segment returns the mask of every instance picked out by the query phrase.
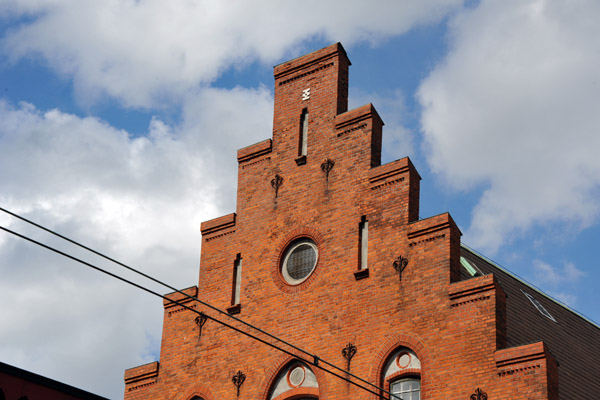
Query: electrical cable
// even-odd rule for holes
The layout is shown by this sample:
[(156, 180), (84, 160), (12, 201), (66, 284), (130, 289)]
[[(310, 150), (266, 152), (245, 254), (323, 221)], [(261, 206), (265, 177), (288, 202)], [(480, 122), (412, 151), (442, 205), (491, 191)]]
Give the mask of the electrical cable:
[[(307, 360), (289, 351), (215, 318), (204, 313), (191, 308), (182, 303), (169, 298), (143, 286), (85, 261), (21, 234), (4, 227), (0, 225), (0, 229), (39, 246), (96, 270), (151, 294), (161, 298), (207, 318), (233, 330), (278, 350), (295, 358), (312, 365), (332, 375), (352, 384), (381, 398), (385, 398), (381, 393), (391, 395), (390, 392), (343, 370), (342, 371), (355, 378), (368, 384), (381, 392), (380, 394), (347, 378), (325, 368), (319, 365), (319, 361), (340, 371), (341, 369), (310, 353), (297, 348), (280, 339), (257, 328), (237, 318), (234, 319), (275, 339), (313, 358), (313, 361)], [(234, 317), (215, 307), (181, 291), (174, 290), (214, 310), (231, 317)], [(66, 240), (83, 248), (88, 248), (73, 241), (25, 219), (18, 216), (16, 217), (30, 223), (46, 231), (54, 234)], [(158, 283), (168, 287), (168, 285), (153, 278), (130, 267), (125, 267), (139, 273), (144, 276)], [(121, 263), (114, 261), (108, 257), (90, 249), (90, 251), (105, 258), (122, 265)], [(0, 210), (16, 216), (2, 208)]]
[[(12, 216), (60, 238), (79, 247), (91, 252), (97, 255), (146, 278), (184, 296), (226, 316), (251, 328), (300, 352), (312, 358), (318, 358), (316, 355), (296, 346), (269, 333), (260, 328), (256, 327), (249, 323), (205, 302), (153, 277), (123, 263), (86, 246), (43, 226), (10, 211), (0, 207), (0, 211), (4, 212)], [(325, 360), (319, 358), (319, 360), (325, 364), (354, 378), (378, 390), (385, 390), (380, 387), (349, 372)]]

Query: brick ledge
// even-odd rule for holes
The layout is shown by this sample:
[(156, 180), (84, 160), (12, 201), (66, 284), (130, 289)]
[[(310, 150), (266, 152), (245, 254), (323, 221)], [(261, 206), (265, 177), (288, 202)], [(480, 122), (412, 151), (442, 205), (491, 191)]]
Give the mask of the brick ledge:
[[(159, 370), (159, 361), (154, 362), (131, 368), (126, 370), (124, 376), (125, 385), (130, 385), (136, 383), (140, 384), (137, 386), (146, 385), (155, 382), (158, 376)], [(149, 381), (147, 382), (140, 382), (142, 381)]]
[(238, 150), (237, 155), (238, 163), (246, 162), (254, 158), (270, 153), (272, 150), (272, 139), (267, 139), (262, 141)]
[(209, 235), (222, 230), (235, 226), (236, 222), (236, 213), (232, 213), (227, 215), (223, 216), (210, 220), (202, 222), (200, 229), (203, 236)]

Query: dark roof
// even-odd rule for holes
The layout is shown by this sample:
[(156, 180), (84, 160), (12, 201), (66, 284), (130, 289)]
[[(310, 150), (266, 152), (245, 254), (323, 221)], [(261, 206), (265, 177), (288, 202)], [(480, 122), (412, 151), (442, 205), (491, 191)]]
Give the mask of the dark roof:
[(0, 372), (40, 385), (72, 396), (84, 400), (109, 400), (104, 397), (83, 390), (66, 384), (28, 371), (0, 362)]
[[(559, 399), (588, 399), (597, 396), (600, 391), (600, 326), (579, 314), (478, 253), (463, 245), (461, 251), (461, 256), (483, 274), (494, 273), (507, 296), (507, 347), (513, 347), (543, 340), (558, 363), (559, 385)], [(553, 317), (554, 321), (542, 313), (544, 309)], [(539, 302), (537, 307), (525, 293)], [(460, 276), (468, 278), (470, 274), (463, 272)], [(538, 310), (539, 304), (543, 307), (542, 311)]]

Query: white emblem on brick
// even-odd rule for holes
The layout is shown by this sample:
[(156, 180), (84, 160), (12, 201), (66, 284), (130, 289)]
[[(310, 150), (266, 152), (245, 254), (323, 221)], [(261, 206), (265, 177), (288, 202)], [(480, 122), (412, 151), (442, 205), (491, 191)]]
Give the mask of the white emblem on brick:
[(309, 88), (302, 90), (302, 100), (308, 100), (310, 97), (310, 88)]

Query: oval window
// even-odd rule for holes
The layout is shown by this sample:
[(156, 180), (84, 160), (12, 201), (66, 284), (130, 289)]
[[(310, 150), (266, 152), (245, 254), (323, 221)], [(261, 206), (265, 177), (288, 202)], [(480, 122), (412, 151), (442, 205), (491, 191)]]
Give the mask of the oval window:
[(314, 242), (309, 239), (301, 239), (294, 242), (289, 246), (284, 255), (281, 271), (286, 282), (293, 285), (296, 285), (301, 283), (308, 278), (315, 268), (318, 260), (318, 251)]

